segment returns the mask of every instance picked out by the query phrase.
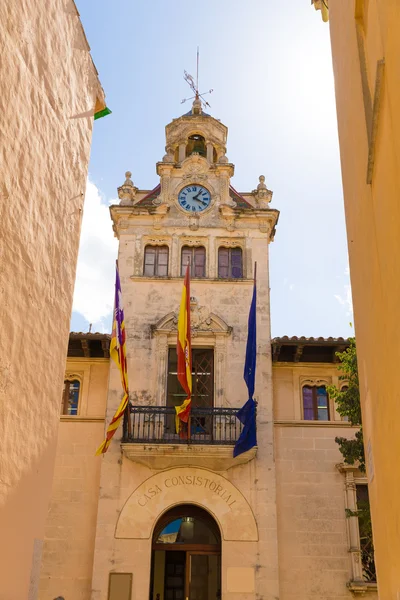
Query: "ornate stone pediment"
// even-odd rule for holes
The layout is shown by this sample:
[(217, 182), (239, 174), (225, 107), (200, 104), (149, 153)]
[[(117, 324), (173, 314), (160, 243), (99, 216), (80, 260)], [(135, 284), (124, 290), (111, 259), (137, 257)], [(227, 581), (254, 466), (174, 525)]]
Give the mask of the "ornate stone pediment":
[[(191, 328), (192, 336), (194, 337), (201, 334), (223, 334), (228, 335), (232, 332), (232, 327), (228, 326), (226, 322), (220, 317), (213, 313), (209, 312), (207, 308), (198, 305), (197, 300), (191, 298)], [(170, 312), (162, 318), (154, 325), (151, 327), (153, 335), (159, 333), (169, 333), (177, 331), (178, 315), (178, 310), (175, 312)]]
[(201, 156), (197, 154), (193, 154), (182, 162), (182, 169), (183, 173), (182, 178), (184, 180), (203, 180), (207, 179), (208, 174), (209, 170), (209, 165), (206, 159)]

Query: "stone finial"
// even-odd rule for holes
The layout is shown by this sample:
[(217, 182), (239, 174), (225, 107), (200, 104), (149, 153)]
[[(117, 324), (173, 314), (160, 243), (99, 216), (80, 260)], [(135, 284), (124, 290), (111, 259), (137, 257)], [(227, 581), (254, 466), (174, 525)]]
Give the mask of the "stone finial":
[(134, 185), (131, 179), (132, 173), (128, 171), (124, 173), (126, 174), (125, 175), (126, 179), (123, 185), (125, 186), (129, 186), (134, 187)]
[(268, 203), (272, 200), (272, 193), (267, 187), (265, 183), (265, 176), (260, 174), (259, 179), (259, 183), (256, 190), (253, 190), (253, 194), (255, 197), (257, 202), (260, 207), (268, 207)]
[(265, 183), (265, 177), (264, 175), (260, 175), (259, 178), (259, 183), (257, 186), (257, 191), (264, 190), (268, 189)]
[(118, 196), (120, 200), (120, 205), (132, 205), (135, 198), (136, 193), (138, 189), (135, 187), (133, 182), (131, 178), (132, 174), (129, 170), (125, 174), (125, 180), (122, 186), (118, 187)]
[(192, 114), (195, 115), (199, 115), (202, 113), (202, 109), (201, 102), (200, 98), (196, 95), (196, 97), (194, 100), (192, 107)]
[(229, 162), (229, 160), (225, 153), (221, 155), (218, 160), (218, 163), (223, 164), (228, 164)]

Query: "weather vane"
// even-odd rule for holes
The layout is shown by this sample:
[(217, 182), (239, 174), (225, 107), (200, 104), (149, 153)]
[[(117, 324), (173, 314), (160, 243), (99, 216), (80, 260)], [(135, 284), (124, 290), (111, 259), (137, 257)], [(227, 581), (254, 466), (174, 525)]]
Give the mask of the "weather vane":
[(208, 91), (203, 93), (199, 93), (198, 81), (199, 71), (199, 47), (197, 47), (197, 61), (196, 78), (196, 82), (190, 74), (184, 71), (184, 78), (195, 95), (189, 98), (186, 98), (181, 101), (181, 104), (185, 103), (185, 102), (194, 98), (196, 99), (200, 99), (201, 103), (202, 103), (203, 107), (207, 107), (211, 108), (210, 104), (203, 98), (204, 95), (213, 93), (213, 89), (208, 90)]

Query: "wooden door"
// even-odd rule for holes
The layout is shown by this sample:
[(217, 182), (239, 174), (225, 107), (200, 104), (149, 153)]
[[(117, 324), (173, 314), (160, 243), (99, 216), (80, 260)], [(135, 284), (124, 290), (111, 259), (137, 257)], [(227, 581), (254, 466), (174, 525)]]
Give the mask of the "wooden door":
[(220, 553), (196, 552), (188, 552), (186, 563), (186, 600), (220, 600), (221, 596), (221, 568), (220, 561), (221, 557)]
[(186, 552), (182, 551), (167, 551), (165, 559), (165, 569), (164, 592), (164, 600), (184, 600), (186, 584)]

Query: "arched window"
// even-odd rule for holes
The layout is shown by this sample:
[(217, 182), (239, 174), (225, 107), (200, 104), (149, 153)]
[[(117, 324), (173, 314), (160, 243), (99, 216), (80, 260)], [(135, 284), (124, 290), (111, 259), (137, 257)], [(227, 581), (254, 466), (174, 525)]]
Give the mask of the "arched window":
[(206, 252), (204, 247), (195, 247), (183, 246), (181, 256), (181, 275), (184, 276), (186, 272), (186, 267), (189, 263), (191, 267), (190, 271), (191, 273), (191, 277), (199, 277), (197, 278), (205, 277), (206, 273)]
[[(160, 518), (154, 529), (152, 549), (152, 570), (150, 594), (150, 599), (164, 598), (164, 600), (184, 600), (184, 598), (217, 599), (221, 597), (221, 538), (218, 525), (209, 513), (199, 507), (187, 504), (175, 506)], [(174, 485), (174, 477), (170, 483)], [(193, 479), (190, 475), (185, 478)]]
[(159, 276), (159, 277), (168, 275), (168, 266), (169, 250), (168, 246), (152, 246), (148, 245), (145, 247), (144, 266), (144, 275), (147, 276)]
[(324, 421), (329, 420), (329, 401), (327, 391), (325, 385), (315, 386), (306, 385), (302, 387), (303, 403), (303, 416), (304, 420), (322, 420)]
[(204, 137), (198, 134), (194, 134), (188, 138), (188, 142), (186, 148), (186, 157), (190, 156), (193, 153), (197, 153), (206, 158), (207, 153), (206, 150), (206, 146)]
[(218, 278), (243, 278), (242, 255), (242, 248), (230, 248), (220, 247), (218, 251)]
[(78, 409), (80, 389), (80, 381), (77, 379), (73, 379), (71, 380), (64, 380), (64, 387), (62, 399), (61, 414), (66, 415), (78, 415)]

